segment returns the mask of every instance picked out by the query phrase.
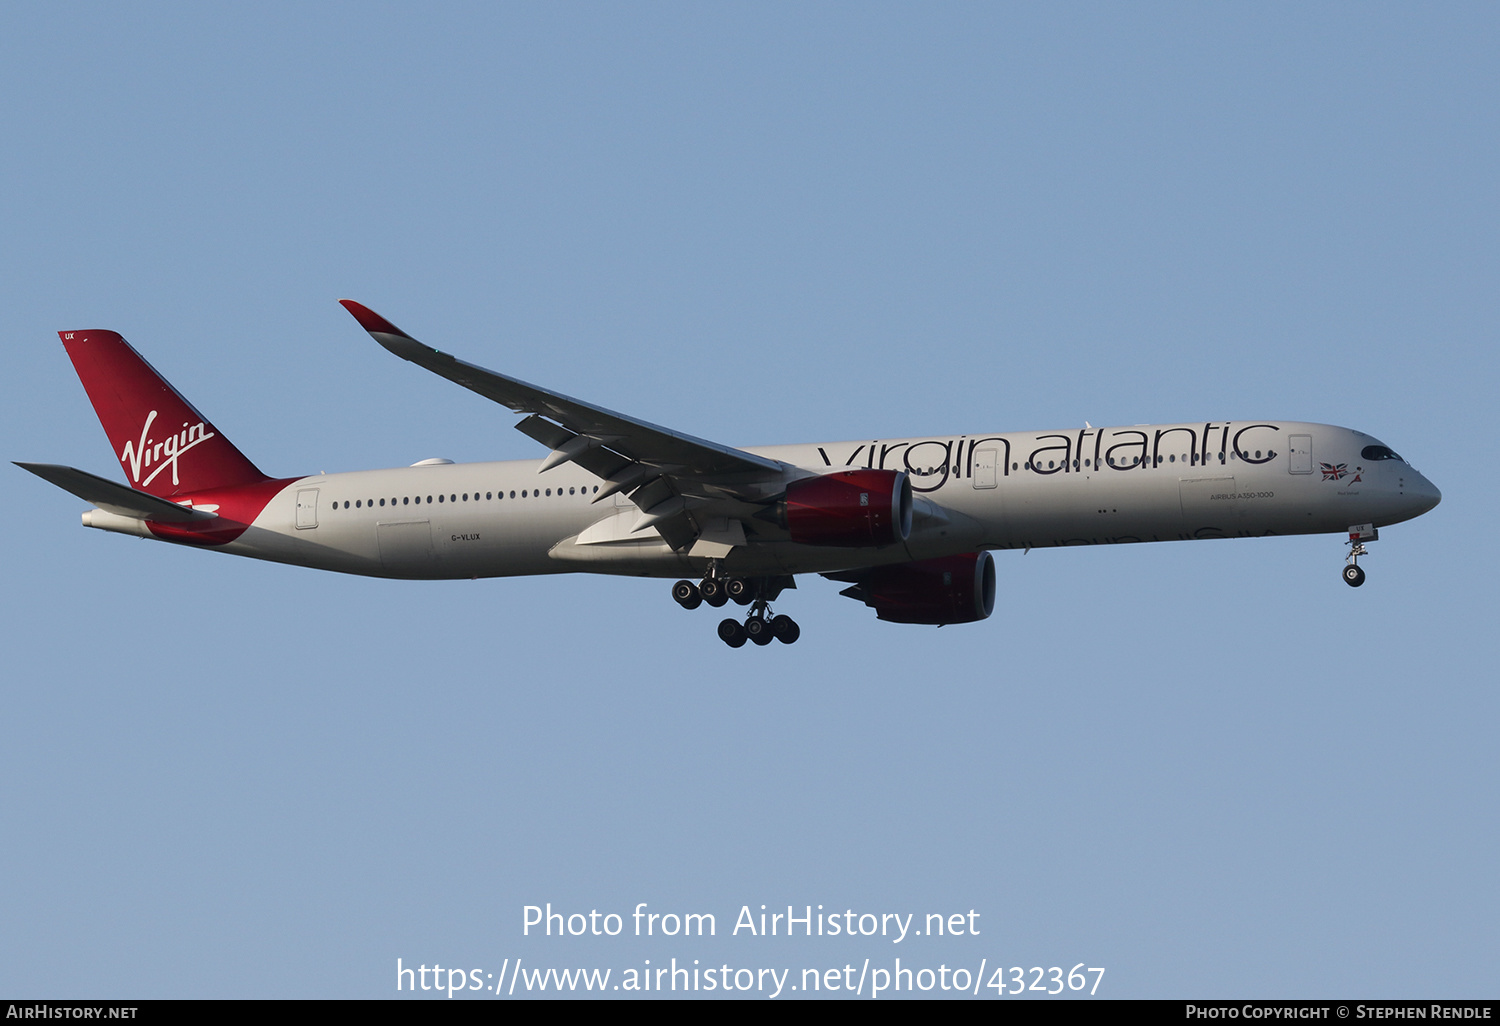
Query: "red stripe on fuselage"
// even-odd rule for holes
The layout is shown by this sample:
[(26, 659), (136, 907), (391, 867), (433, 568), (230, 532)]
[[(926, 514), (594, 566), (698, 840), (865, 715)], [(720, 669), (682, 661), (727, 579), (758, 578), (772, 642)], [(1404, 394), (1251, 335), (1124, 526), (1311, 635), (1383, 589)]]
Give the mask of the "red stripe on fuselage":
[(195, 506), (218, 506), (217, 519), (180, 523), (162, 523), (147, 521), (148, 528), (155, 537), (165, 540), (203, 546), (223, 545), (235, 541), (244, 533), (276, 495), (300, 478), (268, 479), (248, 485), (194, 492), (189, 496), (178, 496), (176, 501), (186, 501)]

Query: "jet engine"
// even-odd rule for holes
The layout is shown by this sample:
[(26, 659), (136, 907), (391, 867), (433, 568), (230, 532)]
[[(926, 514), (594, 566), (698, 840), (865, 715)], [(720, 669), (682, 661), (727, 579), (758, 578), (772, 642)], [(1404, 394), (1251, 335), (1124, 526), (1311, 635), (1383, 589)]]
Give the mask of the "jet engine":
[(936, 625), (976, 622), (992, 615), (996, 593), (996, 581), (993, 557), (988, 551), (872, 568), (861, 572), (858, 583), (840, 593), (861, 600), (876, 610), (879, 619), (891, 622)]
[(793, 542), (816, 545), (845, 546), (882, 546), (905, 541), (910, 533), (912, 521), (912, 489), (906, 472), (892, 470), (856, 469), (793, 481), (788, 485), (784, 500), (777, 503), (774, 512), (775, 521), (786, 528)]

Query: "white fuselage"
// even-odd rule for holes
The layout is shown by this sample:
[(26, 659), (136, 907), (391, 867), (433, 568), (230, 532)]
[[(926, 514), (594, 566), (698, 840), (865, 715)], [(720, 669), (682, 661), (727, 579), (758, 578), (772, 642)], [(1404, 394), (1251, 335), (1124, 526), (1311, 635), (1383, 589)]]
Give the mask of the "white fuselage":
[[(1336, 532), (1361, 524), (1382, 526), (1415, 517), (1438, 503), (1438, 489), (1399, 458), (1371, 460), (1360, 454), (1377, 440), (1349, 429), (1301, 422), (1240, 421), (900, 439), (747, 449), (817, 474), (850, 467), (907, 470), (918, 500), (909, 540), (872, 551), (794, 544), (745, 509), (746, 541), (723, 558), (724, 571), (744, 576), (822, 572), (991, 549)], [(651, 526), (636, 532), (640, 511), (620, 494), (594, 503), (601, 481), (569, 462), (540, 474), (541, 460), (417, 466), (301, 478), (281, 489), (242, 536), (221, 551), (347, 573), (396, 578), (474, 578), (582, 571), (666, 577), (700, 574), (707, 560), (671, 550)]]

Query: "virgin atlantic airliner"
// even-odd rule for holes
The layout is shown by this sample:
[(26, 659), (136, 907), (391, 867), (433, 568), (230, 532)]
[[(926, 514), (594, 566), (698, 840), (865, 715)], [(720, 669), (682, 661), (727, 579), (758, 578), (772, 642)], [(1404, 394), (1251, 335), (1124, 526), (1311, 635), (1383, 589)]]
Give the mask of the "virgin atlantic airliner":
[(717, 634), (730, 647), (797, 641), (799, 626), (770, 607), (800, 574), (814, 573), (850, 585), (840, 593), (863, 602), (883, 621), (940, 626), (984, 620), (994, 609), (996, 583), (992, 550), (1334, 532), (1348, 537), (1343, 579), (1356, 588), (1366, 579), (1358, 560), (1381, 527), (1414, 518), (1438, 505), (1440, 491), (1388, 446), (1361, 432), (1322, 424), (1264, 420), (955, 435), (738, 449), (656, 426), (459, 360), (419, 342), (358, 302), (341, 301), (359, 324), (388, 351), (525, 416), (514, 426), (551, 452), (541, 460), (459, 464), (434, 458), (401, 468), (286, 478), (267, 477), (112, 330), (59, 332), (129, 482), (126, 486), (64, 465), (17, 464), (92, 504), (84, 526), (251, 557), (358, 575), (410, 579), (452, 579), (576, 572), (675, 578), (671, 595), (682, 607), (747, 605), (747, 616), (721, 620)]

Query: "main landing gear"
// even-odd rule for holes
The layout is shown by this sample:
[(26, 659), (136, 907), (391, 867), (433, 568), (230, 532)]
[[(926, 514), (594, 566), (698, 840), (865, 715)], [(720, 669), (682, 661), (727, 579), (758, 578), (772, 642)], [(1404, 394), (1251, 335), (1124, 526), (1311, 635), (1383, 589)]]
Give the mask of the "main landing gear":
[(1372, 525), (1354, 525), (1349, 528), (1349, 541), (1350, 551), (1346, 559), (1346, 564), (1342, 572), (1343, 579), (1350, 587), (1359, 587), (1365, 582), (1366, 576), (1365, 572), (1358, 564), (1358, 557), (1369, 554), (1363, 542), (1378, 540), (1378, 530)]
[(751, 607), (743, 624), (732, 618), (722, 619), (717, 628), (718, 637), (732, 648), (741, 648), (748, 641), (760, 647), (777, 640), (792, 645), (800, 636), (800, 628), (791, 617), (771, 614), (768, 598), (781, 591), (780, 587), (770, 587), (762, 580), (708, 576), (696, 585), (686, 580), (677, 581), (672, 588), (673, 599), (686, 609), (695, 609), (704, 602), (713, 607), (721, 607), (731, 600)]

